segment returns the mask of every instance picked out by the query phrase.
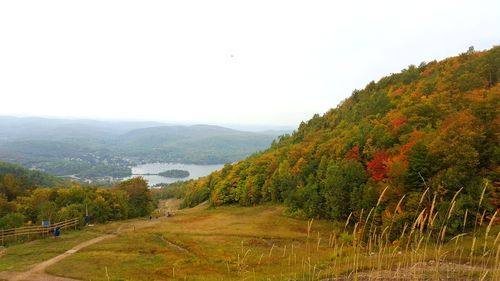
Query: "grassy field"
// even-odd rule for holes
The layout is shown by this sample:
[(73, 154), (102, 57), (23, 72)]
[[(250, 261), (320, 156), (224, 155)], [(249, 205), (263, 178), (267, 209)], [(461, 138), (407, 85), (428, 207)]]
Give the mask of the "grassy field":
[[(461, 236), (446, 244), (435, 244), (423, 242), (408, 249), (404, 246), (390, 245), (375, 247), (368, 244), (360, 246), (352, 236), (342, 232), (345, 225), (322, 220), (309, 221), (296, 219), (284, 215), (285, 207), (268, 205), (247, 208), (228, 206), (211, 209), (204, 207), (178, 211), (174, 217), (158, 219), (158, 223), (144, 228), (134, 227), (144, 221), (128, 221), (95, 227), (88, 230), (66, 234), (61, 240), (45, 239), (8, 248), (7, 254), (0, 258), (0, 270), (23, 270), (31, 265), (63, 252), (82, 241), (110, 232), (116, 233), (117, 237), (108, 239), (88, 247), (49, 267), (46, 271), (51, 274), (85, 280), (319, 280), (344, 276), (365, 280), (398, 276), (402, 278), (462, 278), (482, 280), (495, 280), (498, 276), (498, 227), (491, 228), (487, 244), (484, 243), (484, 231), (475, 241), (474, 251), (470, 254), (473, 242), (470, 236)], [(488, 249), (487, 255), (483, 249), (485, 244)]]
[(62, 231), (61, 236), (56, 239), (52, 236), (20, 244), (15, 244), (8, 246), (0, 256), (0, 271), (24, 271), (36, 264), (61, 254), (79, 244), (83, 242), (102, 235), (116, 232), (120, 227), (134, 221), (118, 222), (87, 227), (83, 230), (74, 230)]
[(95, 237), (99, 235), (99, 234), (93, 231), (73, 231), (66, 234), (66, 233), (56, 240), (52, 237), (50, 237), (33, 241), (23, 244), (14, 245), (7, 248), (4, 254), (0, 259), (0, 271), (26, 271), (30, 266), (48, 259), (59, 254), (61, 254), (70, 249), (74, 246), (80, 243)]
[[(291, 218), (284, 215), (284, 208), (279, 206), (262, 206), (246, 208), (228, 206), (212, 209), (201, 208), (183, 211), (151, 227), (129, 232), (86, 248), (49, 268), (48, 273), (86, 280), (272, 280), (317, 280), (349, 275), (369, 279), (397, 274), (401, 277), (417, 276), (433, 279), (448, 277), (494, 280), (495, 261), (489, 256), (481, 259), (483, 240), (477, 240), (477, 250), (470, 256), (472, 241), (470, 237), (461, 237), (454, 240), (459, 242), (440, 245), (428, 244), (409, 250), (391, 245), (379, 249), (357, 246), (350, 235), (339, 235), (344, 225), (321, 220), (307, 221)], [(495, 242), (493, 235), (487, 245), (491, 248)], [(369, 275), (362, 271), (372, 271)], [(498, 234), (498, 228), (492, 231)]]
[[(255, 273), (261, 276), (280, 276), (283, 272), (281, 266), (275, 266), (282, 263), (285, 244), (291, 251), (294, 244), (294, 254), (299, 254), (302, 246), (307, 238), (307, 222), (281, 216), (283, 208), (262, 206), (251, 208), (226, 207), (206, 210), (200, 209), (185, 211), (158, 224), (153, 227), (130, 233), (92, 246), (83, 250), (49, 269), (49, 273), (83, 279), (106, 280), (106, 268), (111, 279), (136, 280), (152, 280), (177, 278), (182, 280), (186, 277), (191, 280), (214, 280), (238, 278), (248, 274), (251, 264), (261, 262)], [(316, 229), (325, 232), (332, 228), (332, 224), (324, 221), (316, 224)]]

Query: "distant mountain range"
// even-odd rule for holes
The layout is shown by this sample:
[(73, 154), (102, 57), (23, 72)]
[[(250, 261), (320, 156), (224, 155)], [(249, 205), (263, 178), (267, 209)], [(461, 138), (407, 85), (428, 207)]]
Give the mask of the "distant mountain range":
[(155, 122), (122, 122), (37, 118), (33, 117), (23, 118), (5, 116), (0, 118), (0, 161), (14, 162), (33, 168), (38, 168), (55, 175), (74, 175), (85, 178), (90, 178), (110, 176), (115, 177), (129, 176), (130, 172), (129, 166), (146, 162), (169, 162), (199, 164), (215, 164), (230, 163), (241, 159), (253, 153), (268, 147), (283, 131), (248, 132), (210, 125), (194, 125), (190, 126), (172, 125)]
[(103, 139), (110, 136), (123, 134), (134, 129), (166, 125), (165, 124), (157, 122), (123, 122), (101, 121), (82, 119), (75, 120), (67, 119), (58, 119), (34, 117), (22, 117), (0, 116), (0, 141), (19, 140), (55, 140), (79, 138), (86, 138)]

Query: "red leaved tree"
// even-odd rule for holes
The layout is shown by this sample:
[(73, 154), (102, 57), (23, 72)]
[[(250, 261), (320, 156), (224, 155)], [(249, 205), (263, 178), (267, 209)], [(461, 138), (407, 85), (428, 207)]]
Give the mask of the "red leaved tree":
[(386, 153), (385, 151), (378, 151), (374, 156), (372, 160), (369, 162), (367, 166), (372, 178), (376, 181), (380, 181), (386, 177), (387, 173), (387, 167), (386, 163), (389, 157)]

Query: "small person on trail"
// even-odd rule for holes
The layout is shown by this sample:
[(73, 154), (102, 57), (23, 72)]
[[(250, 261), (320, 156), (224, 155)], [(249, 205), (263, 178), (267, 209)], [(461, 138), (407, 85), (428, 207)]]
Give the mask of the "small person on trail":
[(60, 236), (60, 227), (59, 226), (55, 228), (54, 233), (54, 237), (56, 238)]

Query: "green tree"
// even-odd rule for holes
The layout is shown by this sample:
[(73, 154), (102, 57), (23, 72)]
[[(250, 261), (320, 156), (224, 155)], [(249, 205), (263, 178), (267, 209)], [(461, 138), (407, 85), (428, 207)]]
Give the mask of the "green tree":
[(23, 192), (22, 187), (22, 183), (21, 179), (14, 174), (7, 173), (9, 174), (0, 175), (0, 193), (4, 193), (7, 198), (10, 201), (14, 200), (17, 196), (22, 194)]
[(19, 213), (10, 213), (0, 218), (0, 229), (5, 229), (19, 227), (23, 225), (25, 221), (25, 218), (23, 214)]
[(425, 185), (424, 181), (428, 181), (431, 175), (431, 165), (428, 158), (428, 151), (426, 146), (422, 143), (417, 143), (409, 150), (408, 155), (408, 171), (405, 180), (405, 186), (409, 189), (415, 191), (423, 189)]
[(15, 203), (11, 202), (8, 201), (5, 195), (4, 195), (0, 193), (0, 217), (1, 217), (9, 213), (15, 212), (17, 208), (16, 207)]
[(283, 202), (288, 196), (290, 191), (294, 188), (294, 184), (290, 172), (290, 166), (289, 161), (285, 160), (280, 163), (278, 168), (273, 174), (271, 178), (271, 200), (274, 202)]
[(366, 182), (367, 176), (364, 167), (360, 162), (353, 160), (341, 160), (339, 161), (331, 161), (328, 166), (327, 173), (323, 187), (322, 193), (325, 200), (325, 215), (328, 217), (341, 220), (346, 219), (352, 209), (351, 204), (351, 193), (354, 189), (359, 188)]
[(128, 214), (130, 218), (145, 216), (149, 214), (152, 210), (152, 201), (150, 193), (148, 187), (147, 182), (141, 177), (137, 177), (122, 182), (118, 184), (117, 188), (126, 192), (128, 200), (128, 205), (129, 207)]

